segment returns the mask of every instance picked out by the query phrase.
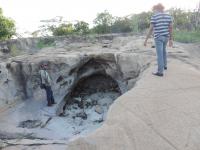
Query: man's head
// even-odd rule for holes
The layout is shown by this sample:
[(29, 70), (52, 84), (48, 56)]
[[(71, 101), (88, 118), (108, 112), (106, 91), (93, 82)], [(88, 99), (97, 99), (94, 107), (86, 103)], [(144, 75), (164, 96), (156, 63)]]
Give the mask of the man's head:
[(159, 4), (153, 6), (152, 10), (154, 11), (152, 12), (164, 12), (164, 8), (165, 8), (161, 3), (157, 3)]
[(42, 64), (41, 63), (40, 68), (46, 70), (48, 67), (48, 65), (46, 64)]

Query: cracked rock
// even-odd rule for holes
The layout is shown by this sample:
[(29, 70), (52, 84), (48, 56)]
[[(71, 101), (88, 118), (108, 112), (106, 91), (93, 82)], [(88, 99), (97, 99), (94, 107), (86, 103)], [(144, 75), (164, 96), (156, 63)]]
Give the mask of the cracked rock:
[(39, 120), (25, 120), (27, 121), (20, 122), (19, 126), (18, 127), (31, 129), (32, 128), (37, 128), (38, 127), (43, 123)]

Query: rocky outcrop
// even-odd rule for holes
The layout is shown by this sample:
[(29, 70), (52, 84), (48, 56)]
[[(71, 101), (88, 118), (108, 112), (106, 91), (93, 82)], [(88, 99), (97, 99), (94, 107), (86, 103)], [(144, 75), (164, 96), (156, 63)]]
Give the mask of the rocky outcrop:
[[(39, 83), (40, 81), (38, 73), (40, 64), (46, 62), (49, 66), (49, 73), (53, 80), (53, 89), (57, 98), (60, 99), (64, 99), (66, 96), (81, 79), (88, 78), (95, 74), (100, 74), (111, 77), (112, 79), (116, 81), (120, 89), (120, 92), (123, 93), (134, 86), (134, 81), (144, 69), (148, 63), (145, 58), (146, 57), (133, 53), (125, 53), (111, 49), (104, 48), (100, 47), (101, 42), (93, 44), (89, 43), (88, 44), (89, 47), (77, 47), (70, 45), (71, 46), (66, 45), (62, 48), (45, 48), (36, 53), (31, 54), (27, 54), (9, 58), (6, 62), (2, 62), (0, 65), (1, 85), (0, 84), (1, 92), (0, 97), (2, 105), (0, 106), (2, 107), (15, 101), (15, 100), (36, 99), (41, 100), (45, 99), (45, 95), (41, 95), (41, 91), (39, 87)], [(81, 39), (74, 40), (73, 38), (75, 46), (77, 41), (81, 43)], [(35, 43), (35, 39), (28, 43)], [(29, 48), (32, 48), (31, 44), (28, 44)], [(69, 51), (70, 46), (73, 51)], [(70, 39), (68, 38), (63, 40), (65, 41)], [(98, 40), (103, 41), (100, 37)], [(25, 48), (24, 46), (21, 47)]]
[[(55, 95), (62, 97), (66, 95), (81, 79), (90, 77), (95, 74), (101, 74), (110, 76), (114, 80), (118, 83), (121, 92), (123, 93), (128, 90), (127, 84), (133, 79), (137, 78), (142, 70), (144, 69), (146, 64), (141, 64), (142, 59), (138, 55), (132, 54), (126, 54), (106, 53), (96, 54), (92, 53), (67, 55), (69, 54), (67, 53), (60, 56), (56, 56), (53, 54), (41, 57), (42, 54), (36, 54), (39, 56), (28, 56), (27, 60), (27, 56), (11, 59), (7, 62), (1, 64), (1, 84), (2, 92), (7, 85), (7, 90), (0, 95), (2, 99), (8, 99), (8, 101), (18, 98), (19, 99), (25, 99), (29, 98), (38, 99), (46, 99), (40, 96), (39, 91), (40, 93), (39, 83), (40, 81), (38, 73), (40, 64), (44, 62), (48, 63), (49, 67), (49, 73), (53, 80), (54, 86)], [(5, 93), (10, 94), (8, 97)]]
[[(182, 149), (186, 148), (193, 149), (198, 149), (198, 142), (187, 137), (192, 135), (190, 131), (184, 129), (193, 127), (187, 122), (199, 123), (195, 121), (198, 104), (198, 86), (199, 72), (190, 66), (170, 59), (169, 69), (165, 74), (164, 79), (152, 77), (151, 73), (153, 66), (144, 74), (134, 89), (128, 92), (140, 78), (142, 73), (152, 60), (155, 54), (152, 48), (145, 48), (141, 46), (144, 38), (136, 36), (112, 36), (88, 37), (65, 37), (53, 38), (54, 45), (48, 45), (48, 39), (43, 41), (43, 48), (38, 48), (36, 45), (40, 39), (35, 39), (26, 43), (14, 47), (14, 49), (20, 49), (23, 53), (14, 57), (9, 49), (9, 42), (5, 42), (0, 50), (0, 148), (17, 149), (53, 149), (95, 149), (133, 149), (133, 147), (141, 149), (162, 149), (163, 147), (167, 149)], [(45, 92), (39, 88), (40, 79), (38, 74), (39, 66), (44, 62), (49, 65), (49, 73), (53, 80), (53, 90), (57, 104), (52, 107), (46, 107), (46, 99)], [(198, 66), (199, 58), (195, 55), (196, 59), (192, 60), (185, 50), (176, 47), (168, 51), (170, 58), (174, 58), (182, 60), (188, 63), (192, 63)], [(92, 132), (89, 136), (72, 142), (66, 146), (68, 142), (78, 137), (87, 135)], [(150, 47), (154, 44), (150, 41)], [(101, 128), (93, 132), (93, 131), (101, 126)], [(167, 119), (169, 124), (165, 123)]]
[[(117, 37), (109, 36), (91, 39), (77, 38), (71, 37), (61, 38), (55, 42), (55, 46), (51, 47), (46, 47), (36, 51), (30, 48), (31, 54), (29, 50), (23, 50), (27, 52), (22, 55), (11, 57), (7, 53), (7, 59), (1, 59), (0, 68), (0, 104), (0, 109), (2, 113), (7, 107), (14, 107), (13, 113), (10, 113), (1, 118), (2, 122), (7, 122), (7, 117), (12, 118), (9, 123), (0, 124), (0, 128), (11, 131), (12, 134), (23, 134), (21, 135), (31, 134), (36, 139), (67, 139), (91, 132), (100, 126), (106, 118), (107, 111), (115, 99), (133, 87), (143, 71), (149, 64), (151, 60), (151, 56), (149, 52), (141, 54), (131, 41), (132, 37), (122, 37), (121, 40)], [(52, 79), (53, 83), (52, 87), (57, 104), (52, 107), (46, 107), (46, 96), (44, 91), (40, 89), (40, 85), (39, 68), (42, 63), (46, 63), (49, 67), (48, 71)], [(105, 46), (104, 40), (109, 43), (109, 46)], [(122, 45), (119, 45), (120, 41)]]

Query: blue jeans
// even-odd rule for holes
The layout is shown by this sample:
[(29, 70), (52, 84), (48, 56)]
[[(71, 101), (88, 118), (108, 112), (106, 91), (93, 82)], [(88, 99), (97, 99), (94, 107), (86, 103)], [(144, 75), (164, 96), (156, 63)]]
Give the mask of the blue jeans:
[(159, 73), (161, 73), (162, 75), (165, 66), (166, 68), (167, 66), (167, 59), (166, 48), (168, 40), (168, 37), (166, 36), (161, 36), (157, 38), (156, 37), (155, 41), (157, 56), (158, 72)]
[(47, 97), (48, 104), (51, 104), (55, 103), (53, 93), (51, 87), (52, 86), (45, 86), (46, 93)]

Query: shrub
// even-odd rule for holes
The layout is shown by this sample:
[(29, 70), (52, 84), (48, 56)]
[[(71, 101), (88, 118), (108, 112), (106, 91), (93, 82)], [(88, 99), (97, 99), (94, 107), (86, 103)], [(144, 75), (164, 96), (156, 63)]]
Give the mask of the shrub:
[(37, 44), (37, 48), (41, 49), (45, 47), (51, 47), (55, 46), (55, 42), (53, 38), (42, 38), (42, 40), (41, 38)]
[(94, 32), (100, 34), (111, 33), (111, 27), (114, 21), (114, 19), (111, 14), (106, 11), (103, 12), (98, 14), (97, 15), (97, 16), (94, 21), (95, 27), (93, 29)]
[(174, 31), (174, 40), (179, 42), (186, 43), (200, 42), (200, 31)]
[(121, 18), (123, 17), (119, 18), (116, 18), (116, 19), (112, 26), (111, 27), (112, 33), (118, 33), (131, 32), (132, 31), (131, 27), (131, 23), (130, 19), (126, 18)]
[(74, 32), (82, 35), (85, 34), (86, 34), (90, 32), (89, 28), (89, 24), (83, 21), (78, 21), (74, 26)]
[(9, 39), (14, 35), (15, 35), (16, 30), (15, 28), (15, 24), (13, 20), (9, 18), (4, 17), (2, 11), (1, 7), (0, 9), (0, 40), (5, 40)]
[(57, 27), (52, 27), (51, 31), (52, 31), (54, 36), (59, 36), (72, 34), (74, 31), (73, 24), (70, 23), (66, 24), (62, 23), (64, 24), (62, 24)]

